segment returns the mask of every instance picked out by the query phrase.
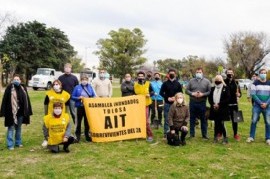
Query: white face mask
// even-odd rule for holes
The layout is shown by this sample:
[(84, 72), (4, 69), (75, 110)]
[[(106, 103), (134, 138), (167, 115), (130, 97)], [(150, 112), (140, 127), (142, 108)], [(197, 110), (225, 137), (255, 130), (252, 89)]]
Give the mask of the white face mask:
[(56, 92), (59, 92), (61, 90), (60, 85), (54, 85), (53, 88)]
[(88, 84), (88, 81), (84, 80), (82, 80), (81, 83), (84, 87), (85, 86)]
[(180, 105), (181, 104), (183, 103), (183, 98), (178, 98), (177, 101)]
[(62, 111), (62, 109), (60, 108), (54, 108), (54, 114), (57, 115), (61, 115)]

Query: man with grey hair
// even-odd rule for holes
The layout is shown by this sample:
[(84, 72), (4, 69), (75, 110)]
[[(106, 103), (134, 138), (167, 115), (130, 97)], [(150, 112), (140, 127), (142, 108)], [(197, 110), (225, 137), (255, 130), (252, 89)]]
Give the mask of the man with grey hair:
[(111, 97), (112, 95), (112, 85), (110, 80), (106, 78), (105, 77), (105, 71), (104, 69), (100, 69), (99, 72), (99, 77), (94, 79), (93, 82), (92, 87), (93, 85), (94, 90), (96, 93), (97, 97)]

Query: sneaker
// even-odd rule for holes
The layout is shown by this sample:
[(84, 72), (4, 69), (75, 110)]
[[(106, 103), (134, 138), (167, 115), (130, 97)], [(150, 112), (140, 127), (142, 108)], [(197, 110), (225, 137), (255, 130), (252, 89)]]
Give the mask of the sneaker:
[(240, 141), (241, 138), (240, 135), (236, 134), (235, 136), (234, 134), (234, 138), (236, 141)]
[(227, 138), (223, 138), (223, 140), (222, 144), (224, 145), (228, 144), (228, 138), (226, 137)]
[(270, 139), (267, 139), (266, 142), (267, 145), (270, 145)]
[(20, 145), (16, 145), (16, 147), (22, 148), (23, 146), (21, 143)]
[(153, 137), (147, 137), (147, 142), (152, 142), (153, 141)]
[(252, 137), (248, 137), (246, 141), (248, 143), (254, 142), (254, 139)]
[(218, 133), (217, 138), (217, 140), (221, 140), (222, 136), (222, 134), (220, 133)]
[(206, 140), (209, 140), (209, 138), (210, 137), (206, 136), (201, 137)]
[(14, 150), (14, 147), (10, 147), (10, 148), (7, 149), (9, 150)]
[(45, 148), (46, 146), (47, 148), (48, 143), (47, 139), (46, 141), (45, 139), (41, 145), (41, 146)]

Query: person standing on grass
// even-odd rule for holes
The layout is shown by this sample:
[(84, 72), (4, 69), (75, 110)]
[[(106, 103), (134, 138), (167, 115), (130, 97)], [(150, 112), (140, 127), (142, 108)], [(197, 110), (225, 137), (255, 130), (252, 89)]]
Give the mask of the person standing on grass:
[(98, 97), (102, 97), (100, 98), (107, 97), (111, 97), (112, 95), (112, 84), (110, 80), (106, 78), (105, 77), (105, 71), (106, 70), (102, 69), (100, 70), (99, 71), (99, 78), (95, 78), (92, 85), (95, 92), (97, 96)]
[(251, 85), (257, 80), (258, 80), (258, 74), (256, 73), (254, 74), (253, 74), (251, 79), (252, 81), (253, 82), (249, 84), (247, 90), (247, 97), (248, 101), (252, 103), (252, 106), (254, 104), (254, 100), (252, 98), (250, 94), (251, 89)]
[[(5, 119), (4, 125), (7, 127), (7, 135), (6, 139), (7, 147), (10, 150), (14, 150), (14, 146), (17, 147), (23, 147), (21, 134), (22, 130), (21, 128), (22, 124), (30, 124), (30, 116), (33, 114), (31, 104), (27, 90), (25, 86), (21, 84), (21, 79), (19, 75), (15, 74), (11, 83), (7, 86), (3, 96), (0, 114), (0, 117), (4, 117)], [(14, 131), (15, 129), (15, 143), (13, 139), (13, 138)]]
[[(72, 74), (71, 75), (72, 69), (72, 65), (70, 63), (66, 63), (64, 67), (64, 74), (59, 77), (58, 79), (61, 81), (62, 85), (62, 89), (69, 93), (71, 95), (73, 90), (75, 86), (79, 84), (79, 82), (76, 76)], [(69, 110), (74, 123), (76, 126), (76, 121), (75, 102), (73, 100), (69, 100), (68, 102), (67, 100), (66, 106)]]
[(152, 101), (150, 95), (152, 92), (153, 91), (149, 81), (146, 81), (145, 78), (145, 73), (141, 71), (137, 73), (137, 79), (138, 81), (134, 83), (134, 90), (136, 95), (141, 95), (145, 96), (146, 102), (146, 124), (147, 140), (148, 142), (152, 142), (153, 140), (153, 135), (148, 118), (149, 118), (149, 105), (150, 105)]
[(190, 101), (189, 105), (190, 111), (190, 138), (195, 137), (195, 125), (196, 119), (198, 116), (201, 121), (201, 131), (203, 139), (209, 139), (207, 133), (207, 119), (205, 118), (206, 108), (206, 102), (207, 98), (210, 93), (211, 89), (211, 82), (207, 79), (203, 77), (203, 72), (202, 68), (197, 68), (196, 71), (195, 78), (191, 79), (186, 88), (186, 92), (190, 97)]
[[(167, 138), (169, 145), (171, 140), (171, 136), (174, 136), (174, 140), (176, 135), (177, 137), (175, 142), (179, 141), (181, 145), (186, 145), (186, 141), (185, 138), (188, 132), (188, 129), (187, 125), (189, 120), (189, 110), (185, 103), (184, 96), (184, 94), (182, 93), (177, 93), (175, 96), (175, 100), (173, 104), (171, 106), (169, 110), (168, 116), (168, 120), (170, 128), (170, 134), (167, 135)], [(181, 132), (180, 141), (179, 140), (179, 132)]]
[(162, 84), (159, 95), (160, 94), (163, 97), (165, 102), (164, 107), (164, 139), (166, 139), (167, 132), (169, 131), (168, 115), (170, 107), (173, 103), (174, 103), (175, 99), (174, 97), (176, 93), (181, 92), (183, 92), (181, 84), (176, 80), (176, 70), (174, 69), (169, 69), (168, 73), (168, 77), (169, 79)]
[(228, 104), (229, 103), (230, 95), (229, 91), (221, 75), (217, 75), (215, 78), (215, 86), (211, 88), (211, 90), (210, 94), (208, 98), (210, 105), (210, 114), (209, 119), (214, 121), (214, 142), (217, 143), (218, 141), (218, 135), (221, 134), (223, 135), (223, 144), (227, 144), (228, 143), (228, 139), (226, 133), (226, 129), (224, 123), (224, 121), (228, 121), (230, 120)]
[[(162, 85), (162, 81), (160, 79), (160, 75), (157, 71), (155, 74), (154, 72), (154, 80), (150, 81), (152, 82), (150, 83), (154, 93), (152, 96), (152, 101), (153, 101), (151, 105), (151, 123), (153, 126), (154, 120), (154, 118), (157, 116), (158, 122), (158, 124), (156, 125), (162, 126), (162, 113), (163, 107), (161, 107), (163, 104), (163, 98), (160, 94), (160, 90)], [(157, 114), (156, 113), (156, 107), (157, 109)]]
[(233, 113), (234, 111), (238, 111), (238, 98), (242, 97), (241, 96), (241, 90), (239, 86), (237, 81), (235, 81), (234, 77), (234, 73), (232, 69), (230, 67), (226, 72), (227, 77), (225, 80), (225, 82), (228, 88), (229, 88), (230, 94), (229, 107), (230, 117), (232, 122), (232, 126), (234, 135), (234, 139), (237, 141), (240, 141), (240, 136), (238, 133), (238, 123), (236, 122), (234, 122), (234, 118)]
[(251, 94), (253, 101), (254, 99), (254, 104), (252, 110), (252, 118), (250, 130), (250, 135), (246, 142), (250, 143), (253, 142), (255, 138), (256, 128), (257, 123), (260, 115), (262, 112), (265, 123), (265, 135), (266, 145), (270, 145), (270, 94), (270, 81), (266, 79), (267, 73), (266, 69), (261, 69), (259, 72), (259, 79), (254, 82), (251, 86)]
[(125, 76), (125, 79), (123, 83), (122, 81), (121, 87), (122, 97), (127, 96), (135, 95), (134, 88), (134, 83), (131, 79), (131, 76), (128, 72)]
[(47, 147), (52, 153), (56, 153), (60, 152), (59, 145), (63, 145), (63, 150), (68, 153), (69, 152), (69, 145), (73, 143), (75, 138), (71, 136), (71, 128), (70, 119), (68, 114), (64, 112), (63, 108), (64, 104), (59, 102), (55, 102), (53, 105), (53, 113), (49, 114), (44, 117), (45, 130), (43, 131), (48, 141), (48, 145)]
[(88, 134), (90, 133), (90, 129), (86, 114), (85, 109), (83, 103), (83, 99), (86, 98), (92, 98), (96, 96), (94, 91), (92, 87), (88, 82), (88, 77), (86, 76), (82, 76), (81, 79), (81, 84), (77, 85), (74, 89), (72, 94), (72, 98), (75, 102), (75, 105), (77, 109), (77, 115), (76, 119), (77, 119), (76, 131), (75, 131), (77, 142), (81, 141), (80, 140), (81, 132), (81, 126), (82, 118), (84, 118), (84, 132), (86, 141), (91, 142), (92, 140), (90, 135)]
[[(44, 102), (44, 107), (45, 115), (52, 114), (53, 110), (53, 106), (54, 102), (60, 102), (64, 104), (67, 103), (70, 98), (70, 94), (64, 90), (62, 88), (62, 84), (60, 80), (54, 80), (52, 84), (52, 89), (46, 92), (46, 96)], [(42, 144), (41, 143), (42, 147), (46, 147), (47, 146), (47, 142), (46, 138), (45, 138)], [(63, 107), (63, 111), (66, 112), (67, 112), (66, 109), (65, 104)], [(43, 130), (45, 129), (45, 125), (43, 125)]]

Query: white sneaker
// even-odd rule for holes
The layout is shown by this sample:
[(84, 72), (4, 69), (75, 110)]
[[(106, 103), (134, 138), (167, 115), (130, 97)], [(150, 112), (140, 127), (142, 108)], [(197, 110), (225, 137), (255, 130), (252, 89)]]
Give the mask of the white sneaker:
[(41, 146), (45, 148), (46, 146), (47, 148), (48, 143), (47, 139), (46, 141), (45, 139), (41, 145)]
[[(248, 143), (254, 142), (254, 139), (252, 137), (248, 137), (246, 141)], [(270, 143), (270, 140), (269, 141)]]
[(266, 142), (267, 145), (270, 145), (270, 139), (267, 139)]

